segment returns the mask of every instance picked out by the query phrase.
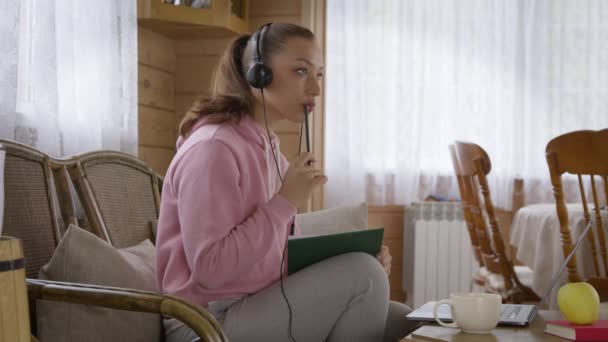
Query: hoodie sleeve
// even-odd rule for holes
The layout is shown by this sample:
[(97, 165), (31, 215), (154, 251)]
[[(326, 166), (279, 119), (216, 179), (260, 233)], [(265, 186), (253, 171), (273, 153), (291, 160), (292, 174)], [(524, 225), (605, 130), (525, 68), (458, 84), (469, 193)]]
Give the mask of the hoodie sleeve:
[(284, 242), (288, 233), (287, 226), (296, 213), (296, 208), (282, 196), (277, 194), (266, 203), (262, 204), (248, 217), (241, 217), (243, 206), (240, 185), (240, 171), (236, 158), (230, 149), (220, 141), (211, 140), (196, 144), (184, 156), (175, 170), (173, 187), (176, 193), (179, 218), (186, 257), (192, 272), (192, 277), (200, 286), (210, 289), (216, 289), (248, 270), (262, 258), (271, 247)]

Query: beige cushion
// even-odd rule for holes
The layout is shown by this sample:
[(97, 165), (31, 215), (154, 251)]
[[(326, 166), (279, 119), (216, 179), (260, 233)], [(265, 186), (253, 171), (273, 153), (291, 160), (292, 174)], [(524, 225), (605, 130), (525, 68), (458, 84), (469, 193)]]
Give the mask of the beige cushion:
[[(155, 282), (154, 261), (155, 249), (151, 242), (147, 240), (135, 246), (123, 249), (116, 249), (94, 235), (78, 227), (70, 225), (48, 264), (42, 268), (39, 275), (40, 279), (81, 283), (155, 291)], [(155, 314), (108, 309), (97, 307), (38, 300), (37, 313), (38, 338), (43, 342), (109, 341), (148, 342), (161, 340), (161, 323), (160, 316)]]
[(322, 235), (338, 233), (356, 230), (368, 229), (368, 207), (366, 203), (355, 206), (334, 208), (296, 215), (296, 223), (300, 229), (303, 235)]

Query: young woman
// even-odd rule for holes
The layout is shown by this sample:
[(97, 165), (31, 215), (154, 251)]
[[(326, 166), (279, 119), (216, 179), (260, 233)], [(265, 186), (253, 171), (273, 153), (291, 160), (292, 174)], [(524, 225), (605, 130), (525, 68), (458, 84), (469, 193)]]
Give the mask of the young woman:
[[(325, 260), (280, 280), (286, 265), (286, 243), (299, 205), (305, 204), (313, 192), (328, 180), (316, 166), (312, 154), (303, 153), (289, 164), (279, 150), (279, 140), (272, 130), (283, 119), (302, 124), (305, 110), (312, 111), (320, 91), (320, 82), (323, 72), (323, 57), (311, 31), (295, 25), (277, 23), (264, 26), (252, 36), (243, 35), (234, 40), (220, 61), (215, 77), (211, 97), (197, 102), (186, 115), (180, 125), (177, 152), (165, 176), (158, 229), (156, 262), (159, 286), (162, 293), (179, 296), (207, 308), (217, 319), (231, 341), (369, 341), (396, 341), (415, 326), (404, 318), (410, 309), (402, 304), (389, 301), (388, 275), (392, 258), (384, 245), (377, 258), (361, 253), (350, 253)], [(172, 318), (164, 322), (167, 342), (192, 341), (197, 334)], [(258, 71), (259, 67), (271, 69), (271, 81), (266, 70)]]

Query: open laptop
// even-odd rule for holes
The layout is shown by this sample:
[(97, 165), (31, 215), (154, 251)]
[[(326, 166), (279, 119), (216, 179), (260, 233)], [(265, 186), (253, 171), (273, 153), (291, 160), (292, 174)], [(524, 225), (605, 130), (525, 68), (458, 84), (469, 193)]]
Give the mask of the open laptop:
[[(550, 296), (551, 291), (559, 281), (562, 274), (566, 268), (568, 263), (578, 249), (592, 225), (593, 218), (587, 224), (572, 250), (562, 263), (559, 270), (552, 280), (550, 287), (544, 293), (541, 300), (538, 305), (514, 304), (502, 304), (501, 309), (501, 315), (498, 325), (507, 326), (527, 326), (533, 319), (538, 310), (539, 310)], [(428, 302), (406, 316), (409, 320), (420, 321), (430, 321), (435, 322), (433, 311), (435, 302)], [(450, 308), (446, 305), (441, 305), (438, 310), (438, 317), (443, 321), (447, 323), (452, 321)]]

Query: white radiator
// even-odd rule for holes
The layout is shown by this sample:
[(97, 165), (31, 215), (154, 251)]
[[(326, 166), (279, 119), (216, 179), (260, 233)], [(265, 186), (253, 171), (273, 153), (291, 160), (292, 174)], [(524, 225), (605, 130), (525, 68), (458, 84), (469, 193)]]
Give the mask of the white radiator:
[(478, 267), (473, 255), (469, 234), (464, 220), (460, 203), (456, 202), (422, 202), (412, 204), (405, 212), (403, 263), (403, 288), (407, 295), (407, 302), (412, 308), (416, 308), (429, 301), (449, 298), (450, 293), (474, 290), (472, 286), (472, 276)]

